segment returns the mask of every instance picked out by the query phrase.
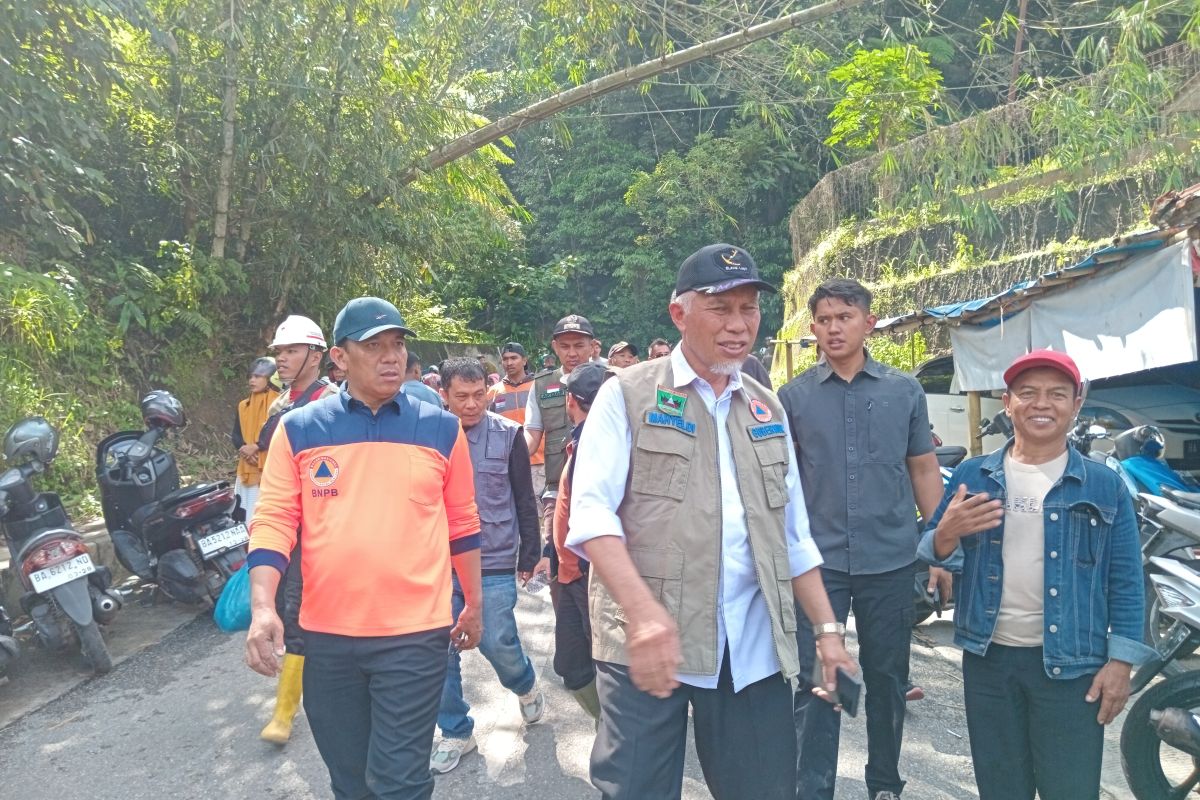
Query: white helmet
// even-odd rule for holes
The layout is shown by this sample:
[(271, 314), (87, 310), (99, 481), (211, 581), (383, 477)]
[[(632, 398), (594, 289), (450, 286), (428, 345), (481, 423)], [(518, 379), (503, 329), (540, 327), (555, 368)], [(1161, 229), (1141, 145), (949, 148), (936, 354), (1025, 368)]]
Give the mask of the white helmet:
[(277, 328), (273, 340), (268, 346), (273, 348), (296, 344), (303, 344), (323, 350), (327, 349), (326, 341), (320, 327), (309, 318), (298, 315), (289, 315)]

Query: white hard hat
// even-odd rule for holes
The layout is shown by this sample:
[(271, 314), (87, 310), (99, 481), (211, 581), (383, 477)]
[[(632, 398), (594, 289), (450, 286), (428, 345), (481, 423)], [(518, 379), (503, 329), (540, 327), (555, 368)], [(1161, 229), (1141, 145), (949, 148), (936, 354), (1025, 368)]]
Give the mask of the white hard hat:
[(289, 315), (277, 328), (273, 339), (269, 346), (273, 348), (296, 344), (302, 344), (317, 347), (323, 350), (327, 348), (326, 341), (320, 327), (309, 318), (298, 315)]

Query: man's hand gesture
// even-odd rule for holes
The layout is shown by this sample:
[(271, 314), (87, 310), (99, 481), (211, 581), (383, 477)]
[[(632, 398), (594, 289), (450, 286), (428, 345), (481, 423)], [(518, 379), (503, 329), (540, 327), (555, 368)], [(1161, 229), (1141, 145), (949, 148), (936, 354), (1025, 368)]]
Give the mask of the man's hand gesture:
[(630, 678), (637, 688), (661, 699), (666, 699), (679, 684), (675, 676), (682, 659), (677, 629), (674, 620), (662, 605), (656, 601), (649, 601), (627, 625), (626, 649), (629, 659)]

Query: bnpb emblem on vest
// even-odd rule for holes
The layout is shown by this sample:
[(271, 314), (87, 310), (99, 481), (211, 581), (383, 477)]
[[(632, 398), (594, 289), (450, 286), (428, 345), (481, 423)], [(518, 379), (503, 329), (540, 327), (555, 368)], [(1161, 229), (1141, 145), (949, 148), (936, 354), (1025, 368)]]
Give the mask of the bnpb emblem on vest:
[(335, 460), (328, 456), (318, 456), (311, 461), (308, 466), (308, 475), (311, 482), (318, 488), (325, 488), (331, 486), (336, 480), (340, 472), (339, 466)]
[(749, 409), (753, 417), (760, 422), (770, 422), (773, 416), (769, 407), (761, 400), (756, 398), (749, 401)]

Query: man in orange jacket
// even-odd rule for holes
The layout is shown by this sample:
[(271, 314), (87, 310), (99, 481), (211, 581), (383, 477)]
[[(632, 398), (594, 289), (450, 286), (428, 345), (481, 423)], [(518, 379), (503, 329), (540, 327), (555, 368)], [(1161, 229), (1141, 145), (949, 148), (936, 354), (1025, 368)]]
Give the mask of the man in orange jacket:
[[(383, 299), (368, 297), (351, 300), (335, 319), (333, 358), (347, 373), (347, 389), (284, 415), (268, 450), (257, 511), (251, 525), (250, 566), (252, 619), (246, 645), (246, 664), (263, 675), (275, 676), (284, 650), (283, 626), (275, 609), (275, 592), (302, 526), (305, 540), (300, 553), (303, 587), (299, 621), (305, 635), (304, 704), (316, 745), (329, 771), (334, 797), (340, 800), (379, 797), (428, 800), (434, 791), (428, 761), (447, 662), (447, 648), (472, 649), (481, 637), (480, 523), (474, 499), (473, 472), (465, 436), (455, 416), (400, 392), (407, 356), (405, 338), (411, 334), (397, 309)], [(464, 607), (455, 625), (451, 613), (451, 565), (463, 590)]]

